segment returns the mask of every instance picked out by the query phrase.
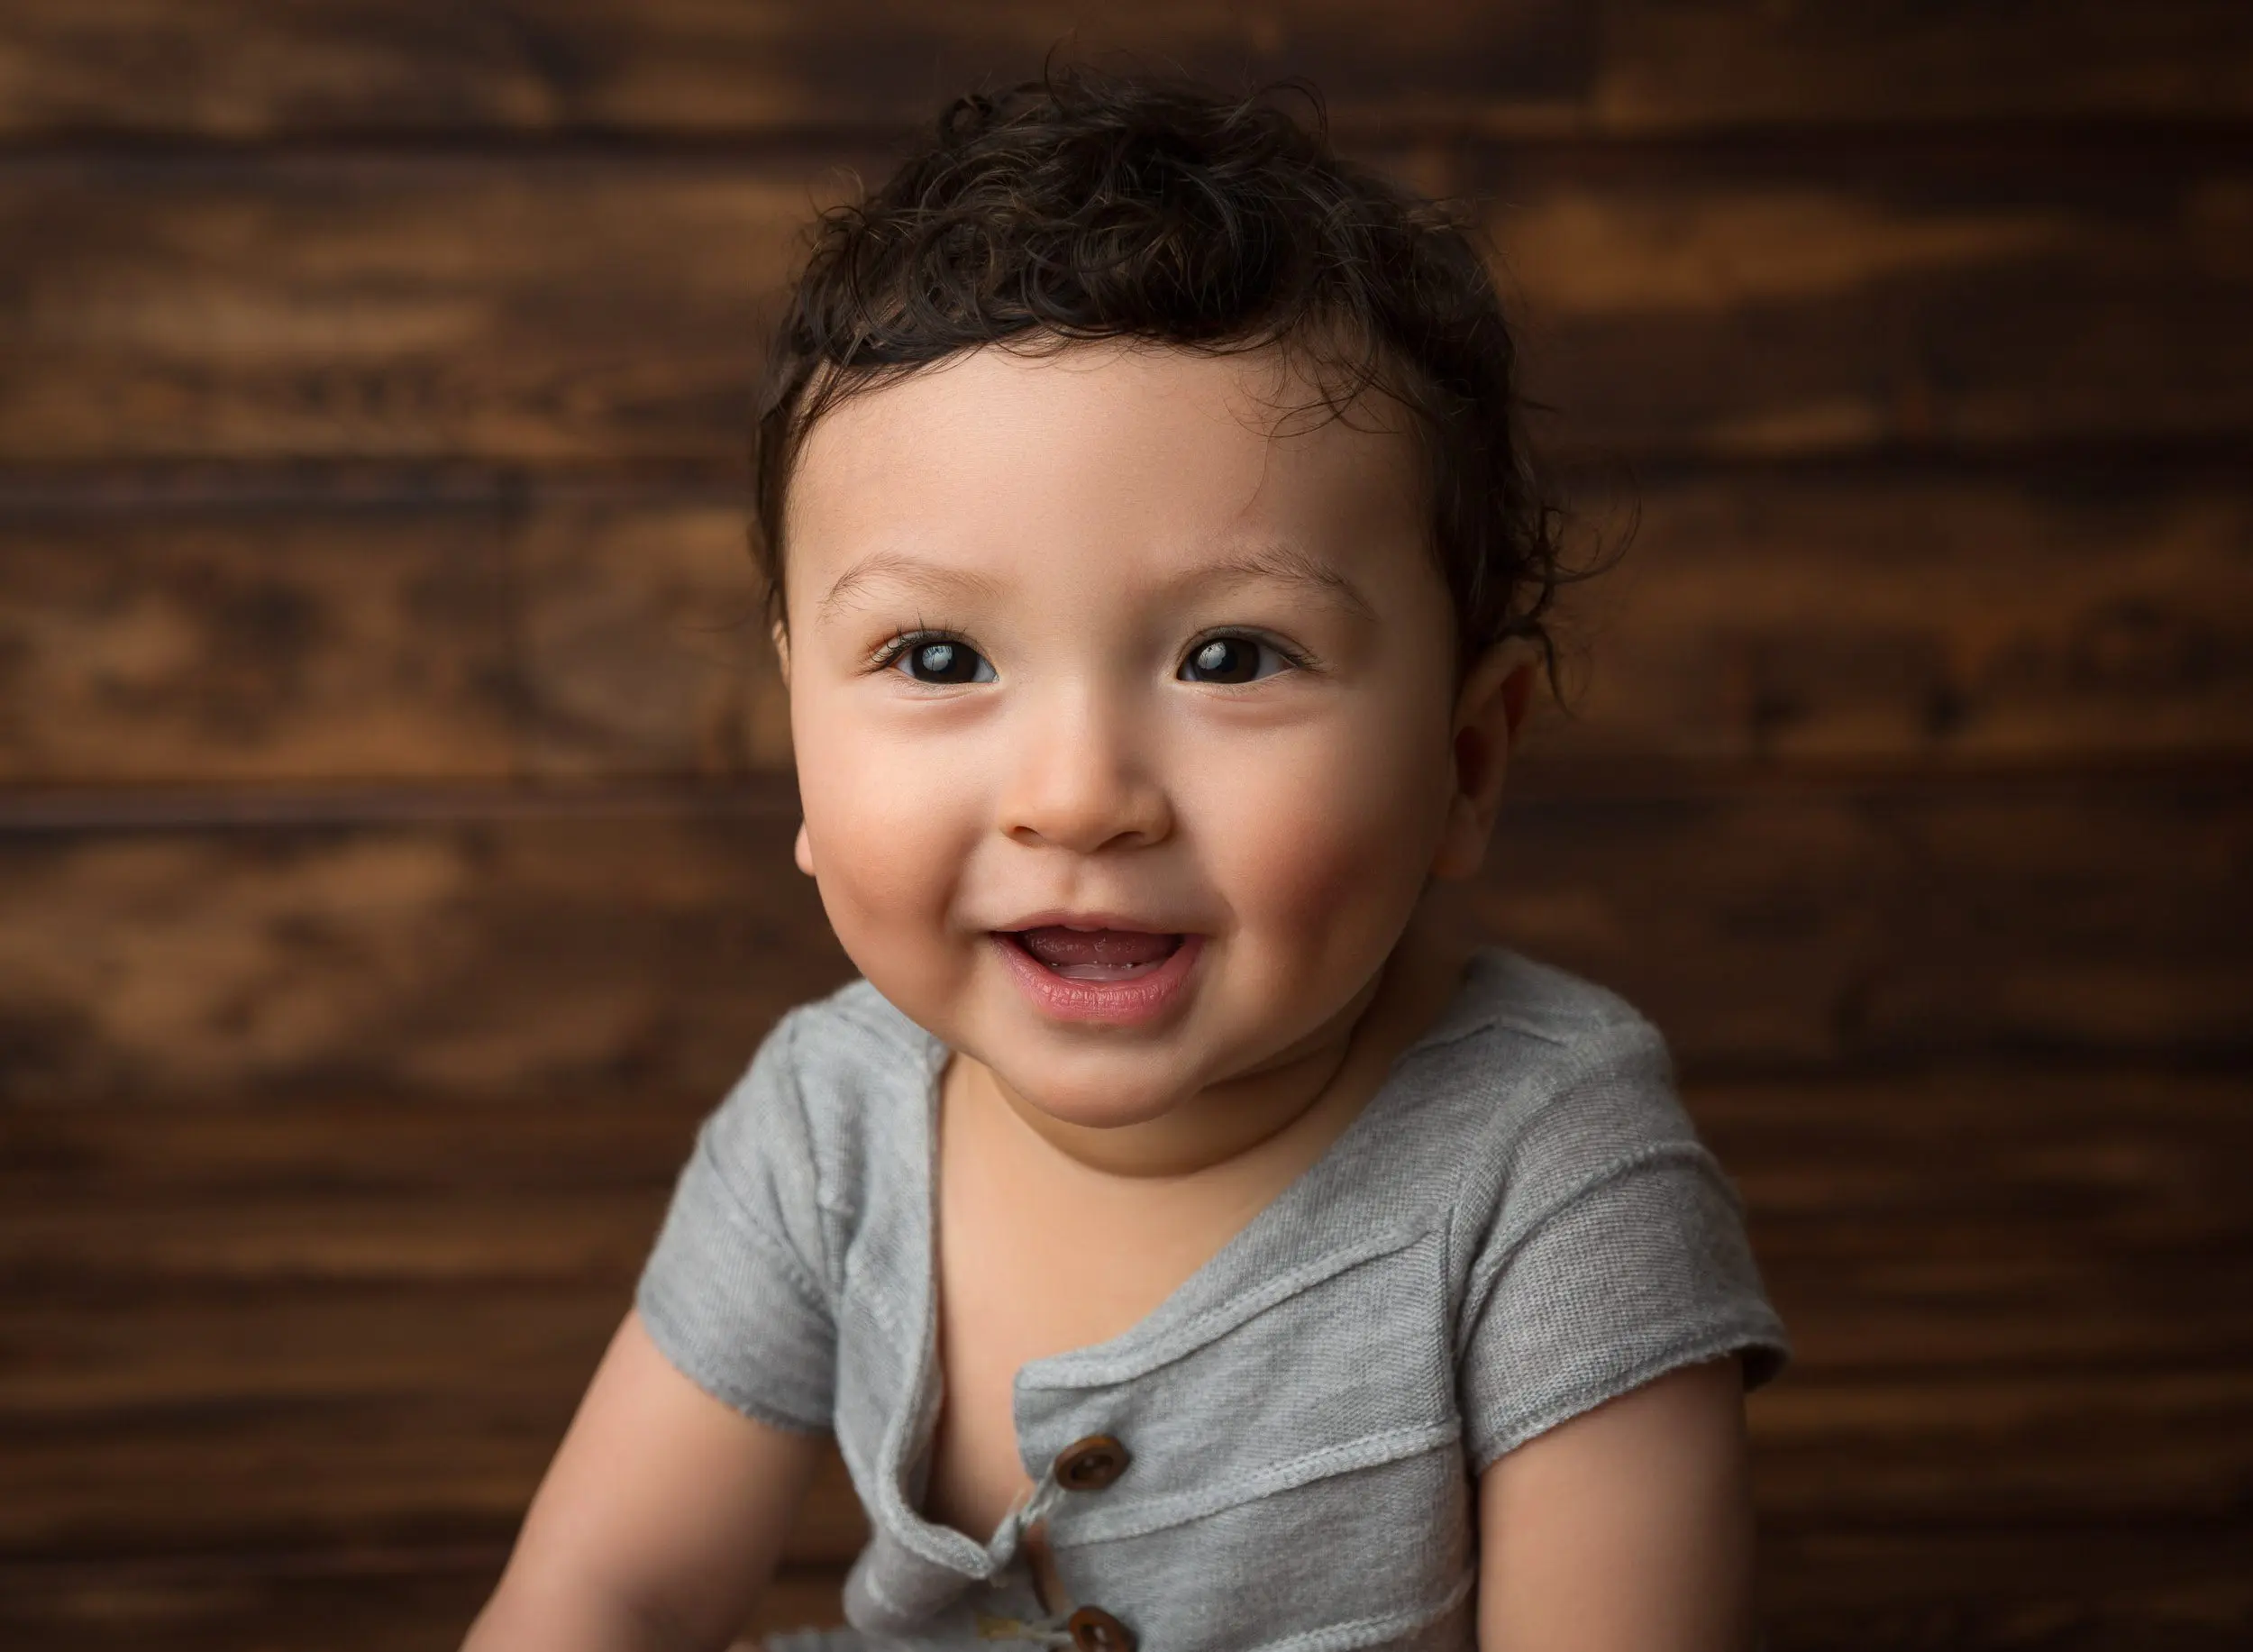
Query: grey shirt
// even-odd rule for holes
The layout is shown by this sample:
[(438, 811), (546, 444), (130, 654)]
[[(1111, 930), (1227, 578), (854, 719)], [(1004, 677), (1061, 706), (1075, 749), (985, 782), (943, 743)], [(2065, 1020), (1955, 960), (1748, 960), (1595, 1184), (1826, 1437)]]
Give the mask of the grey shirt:
[[(1328, 1150), (1145, 1319), (1109, 1342), (1026, 1364), (1014, 1379), (1017, 1443), (1035, 1493), (985, 1542), (919, 1514), (940, 1400), (933, 1243), (935, 1124), (946, 1048), (861, 981), (785, 1017), (701, 1132), (637, 1291), (647, 1332), (684, 1374), (740, 1411), (788, 1430), (834, 1431), (873, 1534), (846, 1583), (847, 1630), (778, 1638), (777, 1647), (885, 1648), (1074, 1644), (1061, 1618), (1044, 1619), (1018, 1541), (1041, 1519), (1072, 1604), (1102, 1608), (1148, 1652), (1332, 1652), (1369, 1646), (1472, 1647), (1475, 1474), (1515, 1445), (1674, 1367), (1741, 1351), (1748, 1384), (1766, 1381), (1787, 1356), (1782, 1326), (1763, 1295), (1734, 1190), (1683, 1113), (1657, 1030), (1610, 991), (1509, 950), (1491, 946), (1475, 955), (1454, 999)], [(1071, 1489), (1058, 1460), (1091, 1436), (1117, 1441), (1126, 1466), (1099, 1488)]]

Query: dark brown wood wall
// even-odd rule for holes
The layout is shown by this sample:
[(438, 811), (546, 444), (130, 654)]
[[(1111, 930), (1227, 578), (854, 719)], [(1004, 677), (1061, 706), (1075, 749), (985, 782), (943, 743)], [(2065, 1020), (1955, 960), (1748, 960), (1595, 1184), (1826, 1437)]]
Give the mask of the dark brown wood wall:
[[(741, 1), (11, 0), (0, 12), (0, 1643), (13, 1648), (451, 1647), (469, 1620), (627, 1290), (689, 1134), (778, 1013), (846, 969), (792, 869), (787, 726), (751, 613), (739, 471), (760, 326), (811, 205), (882, 169), (908, 125), (977, 76), (1016, 78), (1067, 31), (1218, 72), (1312, 75), (1352, 151), (1488, 211), (1555, 443), (1599, 525), (1640, 531), (1575, 611), (1584, 710), (1541, 729), (1482, 903), (1500, 934), (1631, 994), (1674, 1037), (1698, 1118), (1738, 1179), (1801, 1363), (1754, 1405), (1773, 1647), (2225, 1647), (2253, 1632), (2253, 13), (2237, 0), (1826, 5), (1776, 0), (1272, 0), (1262, 5)], [(767, 1620), (828, 1616), (858, 1520), (835, 1474), (810, 1509)]]

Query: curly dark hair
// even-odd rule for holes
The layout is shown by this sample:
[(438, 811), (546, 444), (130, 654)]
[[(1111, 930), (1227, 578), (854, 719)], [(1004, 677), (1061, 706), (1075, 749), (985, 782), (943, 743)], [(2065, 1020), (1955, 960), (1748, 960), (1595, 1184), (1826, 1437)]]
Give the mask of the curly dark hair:
[[(843, 398), (971, 349), (995, 344), (1038, 354), (1091, 340), (1140, 340), (1215, 354), (1282, 346), (1312, 365), (1334, 417), (1372, 387), (1407, 407), (1428, 455), (1433, 552), (1455, 601), (1457, 673), (1506, 636), (1530, 638), (1555, 683), (1556, 652), (1544, 619), (1560, 583), (1560, 509), (1546, 495), (1522, 432), (1512, 339), (1470, 217), (1335, 155), (1318, 93), (1296, 80), (1236, 96), (1175, 77), (1050, 66), (1040, 79), (952, 102), (880, 189), (821, 214), (771, 349), (754, 435), (755, 544), (772, 620), (787, 623), (781, 593), (785, 498), (794, 459), (812, 424)], [(1270, 97), (1278, 89), (1302, 93), (1313, 111), (1311, 128)]]

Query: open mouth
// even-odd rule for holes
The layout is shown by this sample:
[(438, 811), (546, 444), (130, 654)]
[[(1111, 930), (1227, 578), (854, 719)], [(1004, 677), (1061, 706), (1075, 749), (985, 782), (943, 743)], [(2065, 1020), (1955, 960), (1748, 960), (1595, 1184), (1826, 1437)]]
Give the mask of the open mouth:
[(1038, 964), (1062, 980), (1096, 983), (1128, 981), (1157, 971), (1181, 948), (1186, 936), (1180, 934), (1157, 934), (1110, 928), (1081, 929), (1063, 926), (1045, 926), (1020, 931), (1003, 932), (1006, 938)]

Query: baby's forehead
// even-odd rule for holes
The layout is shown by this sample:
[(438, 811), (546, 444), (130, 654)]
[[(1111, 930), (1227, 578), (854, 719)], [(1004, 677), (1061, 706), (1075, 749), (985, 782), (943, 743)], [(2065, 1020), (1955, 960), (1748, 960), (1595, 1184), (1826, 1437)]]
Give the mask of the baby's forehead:
[(1378, 518), (1421, 520), (1425, 508), (1420, 449), (1398, 406), (1373, 391), (1350, 402), (1292, 353), (1275, 348), (1221, 354), (1145, 344), (1108, 342), (1034, 352), (987, 346), (853, 392), (826, 410), (805, 436), (789, 496), (787, 534), (793, 555), (868, 540), (1098, 531), (1124, 540), (1137, 524), (1190, 556), (1228, 557), (1244, 536), (1301, 543), (1367, 534)]

